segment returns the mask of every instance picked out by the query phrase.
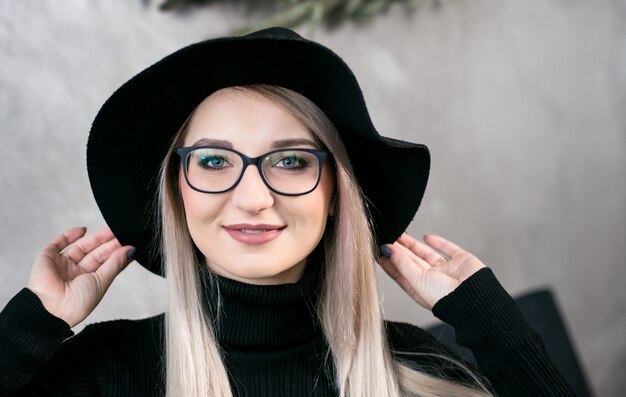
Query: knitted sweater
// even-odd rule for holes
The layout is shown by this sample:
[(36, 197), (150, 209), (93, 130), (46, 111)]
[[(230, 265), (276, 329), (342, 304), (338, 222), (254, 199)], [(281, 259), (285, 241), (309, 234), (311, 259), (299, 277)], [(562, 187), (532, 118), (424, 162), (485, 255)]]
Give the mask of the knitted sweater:
[[(138, 320), (118, 320), (91, 324), (75, 336), (67, 323), (47, 312), (35, 294), (25, 287), (11, 300), (0, 314), (0, 396), (158, 396), (164, 393), (164, 315)], [(317, 294), (316, 273), (307, 267), (304, 276), (295, 284), (268, 286), (251, 285), (217, 276), (222, 300), (216, 331), (234, 396), (338, 396), (338, 390), (333, 376), (334, 366), (332, 359), (326, 359), (328, 345), (314, 310)], [(432, 308), (435, 315), (455, 327), (459, 343), (471, 349), (478, 363), (477, 371), (489, 381), (497, 394), (503, 396), (573, 396), (571, 390), (547, 356), (541, 339), (526, 323), (516, 304), (500, 285), (489, 268), (478, 271)], [(449, 353), (425, 331), (410, 324), (386, 321), (387, 338), (395, 358), (416, 364), (435, 375), (460, 380), (463, 373), (430, 356), (410, 354), (405, 352)], [(205, 299), (212, 302), (216, 292), (205, 283)]]

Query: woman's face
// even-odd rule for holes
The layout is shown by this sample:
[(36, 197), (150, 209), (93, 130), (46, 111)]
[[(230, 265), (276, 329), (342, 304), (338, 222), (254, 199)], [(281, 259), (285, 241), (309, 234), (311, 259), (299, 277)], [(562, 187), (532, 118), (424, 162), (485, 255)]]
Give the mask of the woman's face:
[[(334, 187), (334, 177), (325, 163), (319, 185), (310, 193), (299, 196), (285, 196), (273, 192), (264, 184), (255, 165), (247, 167), (241, 180), (235, 188), (224, 193), (208, 194), (195, 191), (186, 183), (182, 169), (179, 175), (181, 191), (189, 230), (194, 242), (204, 256), (210, 269), (221, 276), (252, 284), (275, 284), (294, 283), (302, 277), (307, 257), (321, 240), (330, 210)], [(256, 157), (275, 149), (279, 146), (318, 149), (314, 136), (306, 126), (281, 107), (267, 99), (229, 89), (223, 89), (207, 97), (198, 107), (190, 123), (183, 146), (209, 145), (228, 146), (250, 157)], [(261, 225), (271, 225), (280, 229), (263, 232), (249, 230), (253, 228), (269, 228)], [(297, 144), (286, 142), (293, 139), (301, 140)]]

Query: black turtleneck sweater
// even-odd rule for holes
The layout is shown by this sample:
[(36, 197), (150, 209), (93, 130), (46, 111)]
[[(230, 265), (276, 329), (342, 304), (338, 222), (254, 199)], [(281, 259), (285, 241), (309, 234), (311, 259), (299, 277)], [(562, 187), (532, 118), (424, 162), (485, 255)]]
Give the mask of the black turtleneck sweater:
[[(75, 336), (66, 323), (47, 312), (36, 295), (24, 287), (0, 313), (0, 396), (160, 396), (164, 390), (163, 314), (142, 320), (118, 320), (92, 324)], [(327, 359), (328, 346), (315, 311), (318, 272), (308, 265), (304, 275), (298, 283), (272, 286), (251, 285), (217, 276), (222, 300), (216, 331), (234, 396), (337, 396), (332, 358)], [(489, 380), (500, 396), (574, 396), (547, 356), (540, 337), (528, 327), (515, 303), (499, 284), (490, 269), (482, 269), (433, 307), (434, 315), (455, 326), (458, 340), (473, 351), (481, 375)], [(445, 352), (444, 348), (422, 329), (406, 323), (385, 322), (390, 346), (395, 350), (406, 352)], [(425, 356), (393, 354), (398, 358), (413, 362), (442, 376), (461, 380), (461, 373)], [(204, 298), (215, 303), (215, 288), (210, 288), (203, 270)], [(211, 313), (216, 314), (213, 303)]]

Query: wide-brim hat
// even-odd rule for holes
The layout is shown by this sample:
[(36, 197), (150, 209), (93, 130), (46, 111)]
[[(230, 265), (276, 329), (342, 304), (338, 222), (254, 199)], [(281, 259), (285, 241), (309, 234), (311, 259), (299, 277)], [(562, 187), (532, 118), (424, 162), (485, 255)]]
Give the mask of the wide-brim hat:
[(157, 227), (153, 211), (157, 196), (159, 168), (168, 150), (172, 138), (195, 107), (210, 94), (225, 87), (254, 84), (272, 84), (296, 91), (314, 102), (335, 125), (345, 145), (373, 221), (375, 236), (379, 244), (390, 243), (396, 240), (412, 221), (423, 197), (429, 173), (430, 155), (426, 146), (380, 136), (371, 122), (361, 90), (354, 75), (344, 61), (332, 51), (285, 28), (270, 28), (243, 36), (211, 39), (182, 48), (139, 73), (115, 91), (98, 112), (91, 129), (87, 147), (87, 163), (89, 179), (94, 196), (105, 220), (122, 245), (131, 245), (137, 248), (135, 260), (154, 273), (163, 275), (161, 259), (153, 244), (158, 244)]

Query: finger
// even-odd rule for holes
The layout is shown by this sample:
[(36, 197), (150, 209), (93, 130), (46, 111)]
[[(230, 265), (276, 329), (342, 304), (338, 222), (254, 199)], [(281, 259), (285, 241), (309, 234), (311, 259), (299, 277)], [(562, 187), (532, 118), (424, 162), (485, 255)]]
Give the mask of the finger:
[(427, 244), (449, 256), (450, 258), (454, 258), (464, 252), (464, 250), (452, 242), (438, 235), (432, 234), (425, 234), (424, 239)]
[(441, 264), (445, 262), (445, 258), (438, 252), (428, 245), (421, 242), (415, 239), (406, 233), (403, 233), (397, 241), (431, 266), (436, 266)]
[(72, 243), (81, 237), (86, 233), (87, 229), (86, 227), (75, 227), (64, 232), (51, 241), (44, 247), (44, 251), (50, 254), (57, 254), (70, 244)]
[(391, 244), (392, 254), (395, 250), (398, 254), (395, 255), (401, 254), (406, 256), (414, 262), (418, 266), (423, 270), (427, 270), (431, 268), (431, 265), (408, 248), (397, 241), (395, 243)]
[[(397, 278), (401, 277), (401, 276), (395, 265), (394, 261), (397, 259), (397, 253), (394, 257), (391, 244), (384, 245), (390, 252), (389, 256), (380, 256), (380, 264), (390, 277), (398, 282)], [(390, 259), (392, 256), (394, 259)]]
[[(125, 246), (116, 250), (95, 272), (99, 276), (103, 283), (105, 288), (108, 288), (119, 273), (126, 268), (128, 264), (132, 261), (132, 255), (134, 248), (131, 246)], [(127, 258), (131, 255), (131, 259)]]
[(121, 247), (121, 245), (118, 240), (114, 238), (101, 245), (97, 247), (86, 255), (78, 264), (83, 270), (87, 272), (91, 272), (95, 271), (105, 262), (109, 259), (114, 251)]
[(91, 251), (115, 238), (109, 227), (105, 227), (89, 235), (87, 235), (77, 240), (63, 249), (63, 254), (67, 256), (76, 263), (81, 262)]
[(394, 263), (388, 258), (382, 257), (380, 263), (381, 266), (386, 273), (412, 298), (419, 304), (426, 307), (426, 302), (417, 294), (413, 287), (403, 275), (399, 271)]
[(389, 261), (393, 269), (390, 268), (392, 278), (418, 303), (425, 307), (429, 307), (418, 293), (415, 288), (423, 282), (422, 278), (426, 272), (430, 270), (431, 266), (422, 259), (417, 256), (407, 248), (397, 242), (393, 244), (387, 244), (386, 246), (391, 249), (392, 253), (390, 258), (381, 258)]

